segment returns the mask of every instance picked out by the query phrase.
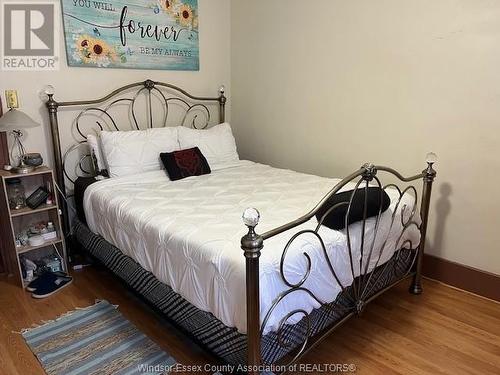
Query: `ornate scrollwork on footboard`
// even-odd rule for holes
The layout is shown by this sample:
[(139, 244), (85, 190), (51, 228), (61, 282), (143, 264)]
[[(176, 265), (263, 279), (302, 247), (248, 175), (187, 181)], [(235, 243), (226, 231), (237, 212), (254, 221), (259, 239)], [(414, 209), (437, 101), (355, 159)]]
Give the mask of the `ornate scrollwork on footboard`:
[[(288, 352), (293, 352), (288, 364), (294, 363), (322, 336), (334, 328), (349, 316), (361, 314), (368, 302), (397, 282), (409, 276), (418, 274), (418, 280), (413, 283), (420, 282), (420, 267), (416, 267), (424, 248), (431, 185), (435, 175), (432, 165), (435, 161), (428, 161), (428, 168), (418, 175), (406, 178), (392, 169), (365, 164), (361, 169), (339, 182), (321, 201), (313, 210), (299, 219), (263, 234), (264, 241), (277, 236), (289, 236), (281, 256), (280, 265), (280, 276), (285, 287), (276, 297), (265, 313), (262, 323), (255, 316), (247, 315), (248, 332), (258, 327), (261, 339), (280, 353), (260, 359), (260, 363), (272, 363)], [(348, 277), (340, 272), (332, 258), (334, 249), (328, 246), (324, 224), (327, 217), (337, 212), (343, 213), (345, 242), (347, 249)], [(333, 288), (339, 292), (334, 301), (318, 295), (318, 285), (308, 284), (314, 272), (328, 272)], [(417, 188), (410, 184), (403, 188), (392, 182), (384, 186), (379, 178), (380, 171), (405, 183), (424, 179), (424, 194), (419, 216)], [(310, 298), (320, 307), (311, 311), (303, 308), (294, 308), (290, 311), (277, 308), (289, 298)], [(337, 203), (326, 209), (315, 225), (311, 226), (313, 218), (321, 208), (325, 208), (331, 198), (341, 190), (352, 189), (348, 200)], [(378, 213), (373, 217), (368, 217), (368, 187), (379, 187)], [(362, 218), (354, 224), (352, 219), (354, 197), (360, 192), (364, 192), (362, 198)], [(314, 255), (299, 245), (304, 236), (315, 243)], [(392, 199), (387, 213), (382, 212), (384, 192)], [(249, 339), (249, 363), (252, 351), (260, 350), (260, 344)], [(303, 256), (303, 272), (297, 276), (297, 260)], [(289, 264), (294, 264), (294, 278), (286, 274)], [(247, 263), (247, 272), (254, 272), (253, 267)], [(323, 269), (315, 269), (313, 264), (320, 265)], [(248, 303), (260, 303), (254, 299)], [(247, 294), (250, 286), (247, 279)]]

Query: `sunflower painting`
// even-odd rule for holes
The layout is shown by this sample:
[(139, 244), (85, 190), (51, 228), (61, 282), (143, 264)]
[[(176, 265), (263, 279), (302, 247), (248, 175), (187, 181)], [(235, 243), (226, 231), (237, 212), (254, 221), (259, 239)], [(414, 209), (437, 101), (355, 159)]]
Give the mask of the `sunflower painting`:
[(194, 16), (192, 8), (188, 5), (184, 4), (180, 7), (179, 12), (179, 20), (182, 25), (187, 26), (192, 26), (193, 24)]
[(123, 53), (118, 53), (116, 49), (104, 41), (87, 35), (82, 35), (77, 39), (76, 43), (75, 56), (74, 54), (75, 59), (80, 59), (84, 64), (91, 65), (93, 64), (100, 67), (104, 67), (108, 66), (112, 63), (119, 61), (123, 62), (127, 60)]
[(105, 68), (123, 68), (181, 70), (199, 70), (198, 0), (109, 0), (105, 9), (97, 7), (79, 6), (80, 2), (69, 0), (62, 0), (68, 65)]
[(161, 9), (169, 16), (173, 18), (176, 22), (184, 27), (187, 27), (191, 29), (197, 29), (198, 23), (198, 18), (196, 12), (196, 8), (192, 7), (194, 6), (188, 2), (183, 1), (179, 0), (157, 0)]
[(173, 13), (175, 7), (177, 2), (176, 0), (158, 0), (161, 6), (165, 12), (169, 13)]

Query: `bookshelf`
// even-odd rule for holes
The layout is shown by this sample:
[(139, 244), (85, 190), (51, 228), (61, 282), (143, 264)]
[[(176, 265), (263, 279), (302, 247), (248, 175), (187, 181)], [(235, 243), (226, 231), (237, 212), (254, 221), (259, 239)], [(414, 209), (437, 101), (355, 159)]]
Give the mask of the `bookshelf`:
[[(8, 182), (12, 179), (19, 179), (25, 191), (26, 198), (40, 186), (45, 187), (50, 181), (53, 191), (55, 186), (53, 172), (50, 168), (42, 166), (27, 174), (16, 174), (0, 169), (0, 236), (2, 256), (5, 264), (5, 270), (15, 281), (20, 287), (25, 287), (22, 270), (20, 257), (26, 257), (34, 261), (38, 261), (48, 256), (57, 255), (61, 258), (61, 265), (64, 271), (68, 272), (65, 240), (63, 235), (58, 194), (52, 191), (54, 200), (51, 204), (43, 204), (34, 209), (27, 207), (14, 209), (9, 206), (8, 191)], [(33, 246), (27, 244), (23, 246), (16, 244), (16, 235), (38, 222), (53, 222), (56, 232), (56, 236), (41, 243)]]

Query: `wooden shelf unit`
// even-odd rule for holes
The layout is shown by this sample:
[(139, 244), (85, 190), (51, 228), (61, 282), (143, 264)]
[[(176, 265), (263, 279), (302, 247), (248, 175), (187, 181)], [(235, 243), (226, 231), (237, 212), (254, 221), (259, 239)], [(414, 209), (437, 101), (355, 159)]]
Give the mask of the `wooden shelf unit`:
[[(5, 263), (6, 272), (11, 276), (15, 278), (16, 282), (19, 286), (24, 288), (26, 284), (23, 279), (22, 275), (20, 259), (21, 254), (30, 258), (29, 253), (34, 254), (38, 251), (42, 255), (46, 253), (49, 254), (53, 253), (62, 256), (62, 267), (67, 272), (67, 261), (66, 247), (63, 235), (58, 194), (55, 194), (55, 183), (53, 173), (51, 169), (46, 167), (40, 167), (31, 173), (25, 174), (16, 174), (6, 171), (0, 170), (0, 250)], [(20, 179), (25, 191), (25, 196), (27, 197), (40, 186), (46, 186), (49, 181), (52, 187), (54, 198), (54, 203), (50, 205), (43, 204), (35, 209), (27, 207), (17, 210), (9, 208), (7, 189), (7, 181), (14, 178)], [(33, 224), (41, 221), (49, 221), (53, 222), (57, 233), (57, 237), (46, 241), (42, 244), (38, 246), (30, 246), (16, 247), (15, 240), (16, 234)]]

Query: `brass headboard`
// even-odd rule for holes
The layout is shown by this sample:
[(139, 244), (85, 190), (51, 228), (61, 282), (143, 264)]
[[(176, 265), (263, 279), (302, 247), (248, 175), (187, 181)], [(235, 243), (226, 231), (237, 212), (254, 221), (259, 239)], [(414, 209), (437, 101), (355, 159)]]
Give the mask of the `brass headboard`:
[[(225, 121), (225, 105), (227, 101), (224, 88), (221, 86), (218, 97), (202, 97), (193, 95), (181, 88), (171, 84), (149, 80), (122, 86), (105, 96), (97, 99), (59, 102), (55, 100), (53, 88), (48, 88), (45, 93), (48, 97), (46, 104), (48, 110), (53, 149), (56, 178), (60, 190), (66, 194), (72, 191), (66, 187), (73, 184), (75, 178), (80, 175), (91, 176), (95, 175), (94, 162), (87, 146), (87, 135), (100, 130), (116, 131), (137, 130), (156, 127), (173, 126), (187, 126), (198, 129), (205, 129), (211, 125)], [(70, 131), (66, 128), (60, 128), (58, 115), (61, 108), (71, 111), (76, 111), (76, 117), (70, 119), (71, 123), (64, 126), (71, 126), (71, 141), (63, 152), (61, 145), (61, 130)], [(67, 206), (64, 205), (64, 218), (66, 233), (69, 228), (68, 221)]]

